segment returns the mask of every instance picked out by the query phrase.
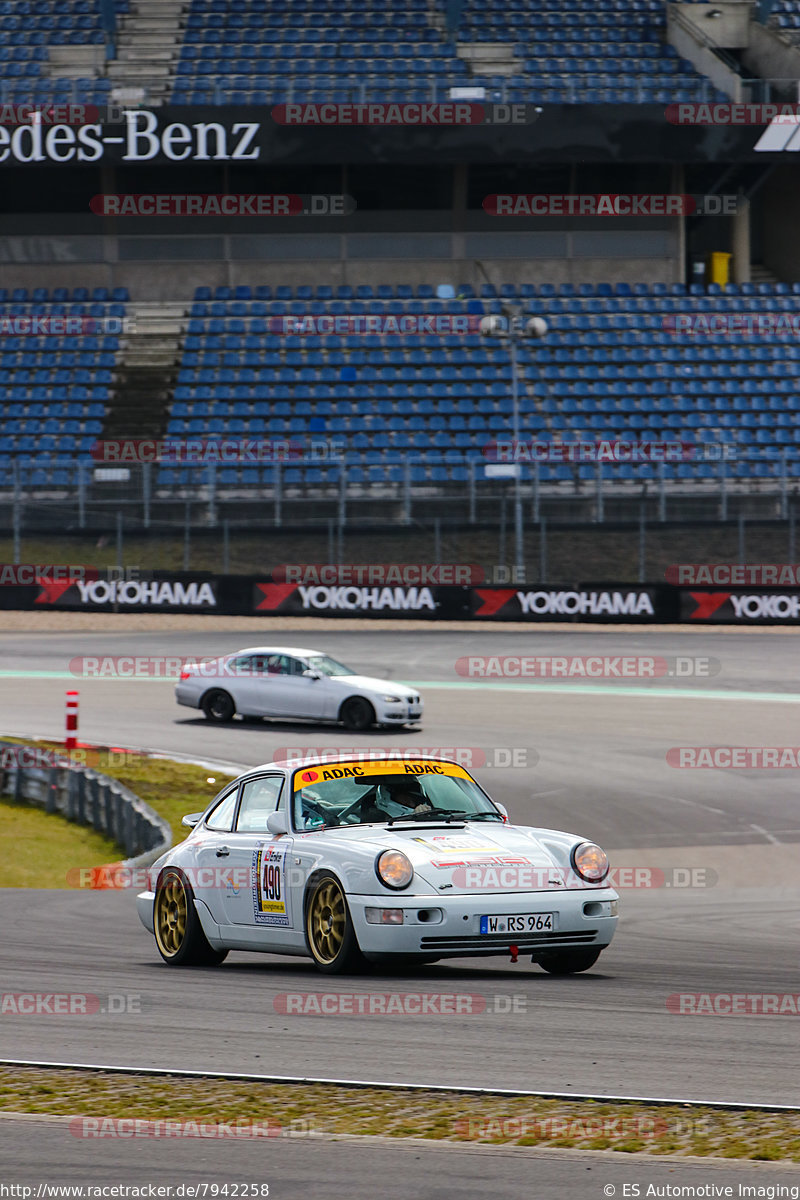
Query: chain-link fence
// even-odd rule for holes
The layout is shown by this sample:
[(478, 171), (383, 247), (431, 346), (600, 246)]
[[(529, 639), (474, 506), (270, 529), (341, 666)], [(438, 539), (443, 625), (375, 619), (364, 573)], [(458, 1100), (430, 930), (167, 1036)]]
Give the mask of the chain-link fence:
[(516, 471), (528, 521), (537, 524), (542, 513), (552, 519), (559, 508), (597, 523), (617, 518), (624, 507), (636, 514), (643, 499), (656, 507), (658, 521), (693, 518), (726, 520), (737, 515), (736, 498), (759, 498), (760, 513), (785, 520), (800, 481), (800, 456), (786, 451), (740, 455), (733, 459), (711, 457), (706, 446), (700, 459), (682, 462), (487, 462), (475, 458), (407, 452), (391, 463), (342, 456), (326, 460), (302, 458), (248, 463), (183, 462), (169, 465), (145, 462), (113, 465), (19, 457), (0, 470), (0, 526), (40, 528), (39, 510), (51, 526), (54, 507), (61, 513), (60, 525), (82, 530), (122, 518), (127, 528), (149, 529), (161, 523), (218, 529), (225, 520), (259, 519), (273, 525), (318, 525), (334, 518), (336, 525), (391, 522), (408, 525), (430, 511), (473, 525), (514, 489)]

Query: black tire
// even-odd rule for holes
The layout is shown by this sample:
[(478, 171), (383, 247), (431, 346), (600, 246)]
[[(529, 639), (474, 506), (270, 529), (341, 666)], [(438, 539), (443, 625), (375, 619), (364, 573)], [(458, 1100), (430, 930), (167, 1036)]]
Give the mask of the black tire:
[(177, 868), (168, 867), (159, 875), (154, 906), (154, 925), (156, 945), (163, 960), (170, 966), (215, 966), (221, 964), (227, 956), (228, 950), (219, 951), (212, 948), (206, 938), (194, 905), (194, 896), (190, 885), (184, 874)]
[(340, 711), (340, 720), (348, 731), (359, 732), (368, 729), (375, 723), (375, 712), (371, 704), (366, 700), (360, 697), (353, 697), (344, 703)]
[(202, 706), (206, 719), (218, 723), (226, 723), (232, 720), (236, 710), (232, 697), (226, 692), (220, 689), (215, 689), (206, 694), (203, 699)]
[(365, 961), (358, 944), (343, 887), (335, 875), (325, 870), (311, 880), (306, 892), (304, 921), (306, 944), (317, 969), (326, 974), (355, 973), (364, 967)]
[(565, 975), (582, 972), (592, 967), (598, 959), (604, 947), (599, 948), (554, 951), (542, 956), (538, 961), (540, 966), (547, 972), (554, 975)]

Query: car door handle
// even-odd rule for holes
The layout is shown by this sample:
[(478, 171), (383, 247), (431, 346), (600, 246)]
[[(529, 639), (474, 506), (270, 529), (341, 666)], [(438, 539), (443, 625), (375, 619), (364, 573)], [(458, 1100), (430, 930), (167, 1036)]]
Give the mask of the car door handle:
[(226, 846), (221, 846), (216, 851), (216, 857), (222, 857), (229, 856), (230, 852), (229, 848)]

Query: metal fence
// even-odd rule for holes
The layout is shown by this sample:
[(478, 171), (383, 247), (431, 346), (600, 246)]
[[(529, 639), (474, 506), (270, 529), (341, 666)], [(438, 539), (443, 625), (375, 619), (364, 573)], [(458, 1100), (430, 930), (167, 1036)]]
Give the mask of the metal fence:
[[(92, 769), (67, 760), (59, 761), (55, 755), (52, 765), (38, 765), (35, 760), (46, 754), (41, 749), (0, 741), (0, 794), (11, 796), (15, 802), (38, 807), (49, 813), (57, 813), (70, 821), (89, 826), (115, 842), (124, 852), (126, 859), (124, 866), (133, 869), (147, 866), (172, 845), (172, 832), (168, 823), (123, 784)], [(26, 749), (34, 760), (33, 766), (26, 763)]]
[(485, 461), (448, 454), (419, 456), (409, 453), (387, 473), (385, 466), (346, 458), (226, 465), (200, 462), (167, 468), (148, 463), (112, 468), (77, 462), (50, 463), (46, 474), (40, 460), (17, 460), (0, 478), (0, 526), (10, 531), (17, 545), (22, 535), (45, 529), (75, 532), (105, 527), (127, 532), (225, 528), (226, 523), (257, 520), (274, 528), (325, 525), (332, 519), (338, 527), (387, 522), (408, 526), (433, 512), (447, 520), (470, 526), (492, 517), (514, 488), (514, 471), (518, 468), (526, 522), (537, 524), (542, 516), (599, 522), (618, 519), (625, 508), (636, 514), (644, 501), (659, 522), (690, 517), (726, 521), (742, 513), (787, 520), (800, 486), (800, 459), (794, 449), (739, 455), (733, 459), (709, 457), (713, 447), (701, 447), (704, 457), (684, 463), (616, 464), (606, 462), (564, 463), (527, 462), (487, 465)]

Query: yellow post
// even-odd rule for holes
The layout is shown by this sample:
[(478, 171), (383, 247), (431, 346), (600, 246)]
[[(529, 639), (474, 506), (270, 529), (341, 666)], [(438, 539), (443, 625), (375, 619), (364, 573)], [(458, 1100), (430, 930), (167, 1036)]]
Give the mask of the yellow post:
[(707, 270), (707, 278), (709, 283), (716, 283), (723, 286), (729, 282), (730, 262), (732, 255), (730, 252), (715, 251), (710, 253), (708, 257)]

